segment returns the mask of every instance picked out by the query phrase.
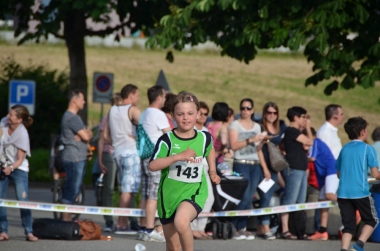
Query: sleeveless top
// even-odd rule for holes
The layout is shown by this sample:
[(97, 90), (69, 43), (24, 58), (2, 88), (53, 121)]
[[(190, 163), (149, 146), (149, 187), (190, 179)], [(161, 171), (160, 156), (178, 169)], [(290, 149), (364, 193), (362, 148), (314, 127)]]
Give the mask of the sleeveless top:
[(216, 136), (218, 128), (222, 125), (222, 122), (220, 122), (212, 125), (211, 124), (207, 124), (207, 129), (211, 135), (212, 136), (212, 140), (213, 146), (215, 150), (216, 151), (220, 151), (222, 147), (222, 143), (220, 139)]
[(136, 141), (135, 139), (136, 135), (136, 126), (132, 124), (131, 120), (129, 118), (129, 110), (131, 106), (130, 104), (128, 105), (112, 106), (109, 114), (109, 126), (111, 134), (112, 141), (112, 145), (114, 148), (114, 156), (115, 158), (119, 156), (125, 156), (129, 154), (137, 154)]

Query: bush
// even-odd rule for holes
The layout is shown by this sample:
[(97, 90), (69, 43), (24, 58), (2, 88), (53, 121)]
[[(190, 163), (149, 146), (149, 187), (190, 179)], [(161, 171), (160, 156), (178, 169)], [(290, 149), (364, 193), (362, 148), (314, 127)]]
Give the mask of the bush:
[(50, 70), (47, 65), (35, 65), (30, 61), (28, 66), (23, 66), (16, 62), (13, 56), (10, 56), (5, 58), (0, 59), (0, 117), (4, 116), (8, 113), (9, 81), (13, 79), (26, 80), (33, 80), (36, 82), (35, 113), (33, 117), (34, 121), (33, 125), (28, 128), (32, 148), (50, 148), (50, 134), (60, 134), (60, 125), (63, 114), (67, 108), (67, 99), (66, 97), (69, 90), (69, 75), (65, 72), (59, 72), (56, 70)]

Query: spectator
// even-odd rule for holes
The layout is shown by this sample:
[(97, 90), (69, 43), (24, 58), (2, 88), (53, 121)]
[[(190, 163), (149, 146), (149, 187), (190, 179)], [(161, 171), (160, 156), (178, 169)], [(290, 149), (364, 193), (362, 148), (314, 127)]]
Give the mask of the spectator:
[[(114, 188), (117, 169), (115, 161), (112, 156), (113, 152), (113, 147), (109, 143), (105, 141), (104, 132), (105, 127), (108, 119), (108, 115), (103, 117), (101, 122), (99, 126), (98, 153), (98, 159), (97, 159), (100, 172), (104, 174), (103, 183), (102, 200), (102, 206), (107, 207), (112, 207), (112, 200)], [(108, 232), (112, 232), (114, 227), (113, 217), (110, 215), (104, 215), (104, 218), (106, 226), (102, 231)], [(120, 93), (115, 93), (111, 100), (111, 106), (116, 105), (120, 105), (122, 100)]]
[[(142, 235), (138, 238), (147, 241), (165, 242), (165, 239), (163, 235), (162, 225), (160, 224), (155, 230), (155, 217), (157, 205), (157, 195), (159, 183), (161, 176), (161, 172), (153, 172), (149, 170), (149, 158), (141, 160), (141, 164), (142, 174), (141, 178), (142, 188), (140, 204), (140, 208), (145, 209), (146, 217), (141, 218)], [(154, 145), (157, 141), (164, 133), (165, 133), (171, 130), (171, 128), (162, 109), (165, 103), (165, 91), (163, 87), (159, 86), (154, 86), (148, 89), (147, 94), (149, 102), (149, 106), (141, 115), (141, 122), (145, 131)]]
[[(213, 239), (205, 231), (205, 229), (208, 219), (207, 217), (202, 217), (193, 220), (190, 225), (192, 230), (194, 240), (195, 239)], [(203, 163), (204, 173), (206, 177), (207, 184), (208, 190), (208, 195), (202, 212), (210, 212), (212, 208), (214, 201), (214, 196), (213, 192), (212, 185), (208, 171), (209, 171), (209, 167), (206, 159), (203, 159)], [(200, 108), (198, 117), (196, 123), (195, 129), (202, 131), (208, 131), (204, 125), (207, 119), (209, 113), (209, 109), (208, 105), (204, 102), (200, 100)]]
[[(313, 145), (311, 153), (309, 157), (314, 161), (314, 165), (319, 189), (320, 187), (319, 200), (321, 201), (328, 200), (337, 201), (337, 197), (336, 194), (339, 183), (339, 180), (336, 174), (337, 172), (335, 166), (336, 161), (329, 148), (324, 142), (316, 137), (316, 132), (313, 127), (311, 130), (313, 137)], [(328, 221), (328, 210), (320, 209), (320, 226), (319, 230), (314, 233), (309, 239), (314, 240), (328, 240), (328, 234), (326, 230)], [(306, 130), (303, 130), (303, 134), (307, 135)]]
[(338, 130), (337, 126), (341, 124), (344, 118), (344, 114), (340, 105), (330, 104), (325, 109), (325, 116), (326, 120), (324, 124), (320, 127), (317, 133), (317, 137), (327, 144), (333, 154), (333, 155), (336, 160), (338, 156), (342, 147), (341, 141), (337, 134)]
[(172, 93), (166, 93), (165, 99), (165, 103), (163, 108), (162, 109), (162, 110), (165, 114), (166, 115), (171, 128), (173, 129), (174, 128), (177, 126), (175, 121), (174, 120), (172, 116), (172, 105), (174, 98), (175, 100), (176, 95)]
[[(3, 170), (0, 170), (6, 174), (5, 179), (0, 180), (0, 198), (5, 199), (8, 185), (10, 180), (15, 184), (16, 198), (20, 201), (28, 201), (28, 181), (29, 163), (25, 156), (31, 156), (30, 149), (29, 135), (26, 128), (33, 124), (33, 120), (30, 116), (27, 107), (20, 105), (13, 105), (7, 115), (8, 121), (5, 127), (0, 128), (0, 161), (5, 165)], [(27, 241), (38, 241), (37, 237), (33, 235), (31, 209), (20, 209), (22, 223)], [(4, 241), (9, 240), (8, 231), (8, 224), (6, 208), (4, 207), (0, 207), (0, 241)]]
[(216, 160), (216, 164), (223, 162), (224, 158), (223, 153), (223, 149), (227, 148), (228, 140), (228, 117), (229, 111), (228, 104), (224, 102), (218, 102), (214, 104), (212, 111), (212, 115), (213, 121), (207, 124), (207, 128), (212, 136), (213, 144), (215, 151)]
[[(251, 119), (254, 112), (254, 105), (253, 100), (249, 98), (246, 98), (240, 101), (240, 108), (241, 114), (239, 119), (232, 122), (229, 128), (228, 133), (231, 147), (235, 152), (233, 167), (233, 170), (248, 179), (248, 186), (244, 193), (240, 203), (237, 206), (236, 210), (240, 210), (251, 209), (252, 205), (253, 197), (259, 183), (262, 179), (260, 164), (260, 160), (264, 162), (262, 168), (266, 167), (263, 157), (262, 151), (255, 146), (256, 142), (258, 144), (264, 139), (260, 125)], [(247, 225), (248, 217), (243, 216), (241, 217), (235, 217), (231, 218), (231, 221), (234, 225), (237, 231), (233, 238), (236, 240), (252, 240), (256, 238), (251, 232), (245, 231)], [(226, 117), (228, 116), (228, 108), (227, 110)], [(264, 171), (268, 173), (267, 170)]]
[[(121, 184), (121, 194), (119, 203), (119, 207), (126, 208), (130, 205), (132, 193), (138, 193), (140, 187), (141, 171), (140, 160), (136, 146), (136, 130), (135, 125), (137, 125), (140, 119), (140, 111), (136, 106), (139, 99), (139, 92), (137, 87), (132, 84), (127, 84), (122, 88), (121, 93), (122, 103), (118, 106), (112, 106), (109, 113), (109, 129), (114, 150), (113, 154), (118, 170), (119, 183)], [(118, 234), (136, 234), (129, 228), (126, 216), (119, 216), (115, 233)], [(104, 135), (107, 135), (106, 129)]]
[(345, 123), (344, 128), (351, 142), (347, 143), (342, 149), (336, 162), (337, 175), (340, 180), (338, 190), (338, 203), (344, 228), (342, 231), (341, 251), (347, 251), (352, 237), (356, 232), (356, 209), (360, 212), (361, 219), (365, 224), (357, 241), (350, 250), (360, 251), (364, 251), (364, 244), (371, 235), (374, 229), (378, 225), (379, 221), (374, 203), (370, 193), (367, 178), (367, 172), (370, 168), (373, 177), (380, 180), (379, 165), (376, 155), (375, 149), (364, 142), (368, 136), (368, 124), (362, 117), (355, 117), (350, 119)]
[[(280, 126), (279, 114), (279, 110), (277, 104), (273, 102), (269, 102), (264, 105), (262, 114), (263, 114), (262, 120), (261, 122), (263, 126), (265, 131), (267, 131), (268, 138), (271, 142), (277, 146), (280, 144), (282, 138), (286, 128), (285, 124), (283, 122)], [(270, 226), (270, 216), (268, 215), (258, 216), (257, 236), (269, 240), (275, 239), (275, 237), (270, 231), (269, 224)], [(262, 150), (263, 154), (267, 168), (263, 168), (264, 171), (268, 170), (269, 174), (264, 172), (261, 175), (264, 177), (270, 177), (276, 184), (278, 179), (278, 173), (270, 168), (270, 163), (268, 149), (267, 145), (263, 143)], [(273, 186), (265, 193), (258, 189), (260, 200), (259, 208), (264, 208), (269, 206), (271, 198), (277, 186)]]
[[(307, 156), (304, 147), (308, 147), (313, 144), (313, 140), (310, 129), (310, 119), (307, 119), (307, 111), (301, 107), (290, 107), (287, 112), (287, 117), (291, 123), (289, 127), (286, 128), (284, 135), (284, 148), (286, 153), (285, 157), (290, 167), (282, 171), (282, 175), (285, 181), (285, 189), (282, 204), (287, 205), (297, 203), (303, 203), (306, 201), (307, 179), (306, 171), (308, 166)], [(282, 213), (281, 215), (282, 229), (281, 238), (286, 239), (297, 239), (297, 236), (292, 235), (289, 231), (288, 223), (289, 219), (289, 213)], [(306, 128), (307, 136), (301, 133), (300, 128)], [(307, 239), (307, 236), (303, 237)]]
[(209, 108), (207, 104), (205, 102), (201, 101), (200, 102), (200, 108), (197, 120), (196, 121), (195, 129), (204, 131), (208, 131), (206, 127), (205, 126), (206, 121), (209, 113)]
[[(76, 114), (83, 109), (85, 102), (84, 96), (82, 92), (78, 90), (70, 90), (68, 97), (69, 102), (67, 111), (64, 113), (61, 124), (61, 139), (64, 146), (62, 154), (62, 164), (66, 174), (66, 179), (61, 200), (63, 204), (74, 204), (83, 182), (83, 178), (85, 173), (85, 165), (89, 150), (89, 142), (93, 135), (91, 130), (87, 129), (81, 118)], [(62, 220), (67, 221), (72, 221), (71, 213), (62, 213)]]
[(380, 127), (379, 127), (375, 128), (375, 129), (372, 134), (372, 139), (374, 142), (372, 146), (375, 148), (377, 155), (378, 160), (380, 161)]

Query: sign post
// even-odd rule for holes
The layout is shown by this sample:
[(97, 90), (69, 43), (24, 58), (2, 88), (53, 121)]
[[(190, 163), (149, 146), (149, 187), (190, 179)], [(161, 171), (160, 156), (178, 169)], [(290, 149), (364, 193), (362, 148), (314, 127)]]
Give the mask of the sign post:
[(9, 111), (12, 106), (17, 104), (24, 105), (28, 110), (30, 114), (30, 115), (34, 115), (35, 111), (35, 89), (36, 85), (35, 81), (31, 80), (10, 80), (9, 85)]
[(112, 73), (108, 73), (94, 72), (93, 81), (93, 102), (101, 103), (101, 119), (103, 116), (103, 104), (105, 103), (109, 104), (112, 97), (113, 91), (113, 79), (114, 77)]

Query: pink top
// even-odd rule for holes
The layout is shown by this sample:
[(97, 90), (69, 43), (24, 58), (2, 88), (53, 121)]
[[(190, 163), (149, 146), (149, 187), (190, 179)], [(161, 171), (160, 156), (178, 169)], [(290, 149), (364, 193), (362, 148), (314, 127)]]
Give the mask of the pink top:
[(216, 134), (218, 129), (222, 124), (222, 122), (218, 123), (216, 123), (212, 125), (210, 124), (211, 123), (207, 124), (207, 128), (212, 137), (213, 142), (213, 146), (216, 152), (222, 150), (222, 143), (220, 139), (218, 138)]
[[(103, 152), (109, 153), (112, 154), (113, 152), (113, 147), (105, 141), (104, 143)], [(107, 115), (103, 117), (99, 126), (99, 130), (102, 131), (104, 131), (107, 119), (108, 119), (108, 116)]]

